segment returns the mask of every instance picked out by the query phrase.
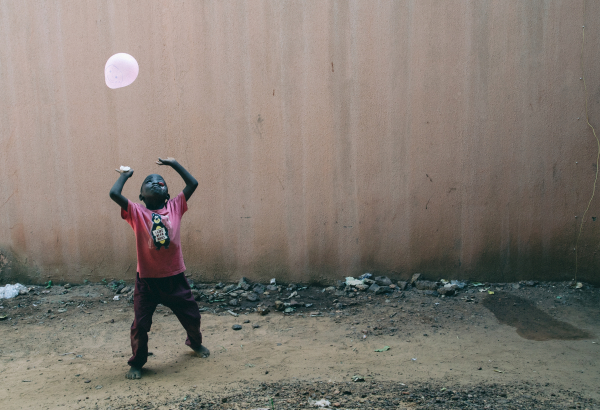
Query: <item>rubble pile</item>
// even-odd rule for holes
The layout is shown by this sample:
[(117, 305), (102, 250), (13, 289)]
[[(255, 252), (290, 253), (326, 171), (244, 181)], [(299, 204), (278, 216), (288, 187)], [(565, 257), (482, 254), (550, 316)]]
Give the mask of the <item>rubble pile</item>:
[[(521, 288), (553, 285), (530, 280), (516, 283), (487, 283), (441, 279), (436, 281), (425, 279), (422, 274), (416, 273), (408, 280), (395, 281), (386, 276), (375, 276), (370, 273), (365, 273), (357, 278), (349, 277), (337, 281), (334, 286), (325, 287), (316, 285), (282, 284), (273, 279), (266, 283), (253, 282), (244, 276), (236, 283), (195, 283), (192, 279), (188, 279), (193, 296), (198, 303), (200, 311), (208, 311), (213, 313), (226, 312), (234, 316), (255, 312), (265, 316), (274, 310), (286, 314), (310, 314), (310, 316), (323, 316), (327, 310), (329, 315), (356, 304), (361, 300), (367, 300), (380, 297), (387, 300), (404, 297), (406, 292), (411, 292), (415, 296), (419, 295), (439, 298), (454, 297), (462, 293), (461, 300), (474, 301), (471, 294), (482, 292), (493, 295), (495, 291), (506, 290), (517, 290)], [(104, 281), (100, 284), (107, 289), (113, 301), (126, 301), (132, 305), (134, 294), (134, 287), (121, 280)], [(54, 286), (50, 280), (45, 287), (32, 286), (27, 288), (22, 286), (12, 297), (26, 294), (55, 293), (68, 294), (74, 285)], [(567, 282), (562, 285), (576, 291), (592, 286), (579, 282)], [(7, 284), (6, 290), (12, 286)]]
[(461, 289), (467, 288), (467, 282), (462, 282), (454, 280), (449, 282), (443, 279), (439, 281), (433, 281), (421, 279), (422, 274), (418, 273), (413, 275), (410, 281), (399, 281), (395, 283), (389, 278), (385, 276), (378, 276), (374, 277), (369, 273), (365, 273), (357, 279), (353, 277), (348, 277), (343, 281), (338, 281), (335, 289), (329, 288), (325, 289), (334, 290), (336, 296), (354, 297), (361, 292), (371, 293), (376, 295), (396, 293), (415, 289), (420, 291), (424, 291), (427, 295), (434, 296), (453, 296)]

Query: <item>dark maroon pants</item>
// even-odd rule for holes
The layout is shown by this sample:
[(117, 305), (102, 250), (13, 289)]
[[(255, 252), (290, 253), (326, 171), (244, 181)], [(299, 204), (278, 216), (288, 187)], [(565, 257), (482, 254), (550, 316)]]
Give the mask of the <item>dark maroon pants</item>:
[(148, 352), (148, 333), (151, 328), (153, 313), (159, 303), (171, 309), (187, 332), (187, 337), (185, 344), (193, 348), (199, 348), (202, 342), (202, 336), (200, 330), (201, 317), (197, 303), (192, 295), (191, 290), (184, 273), (164, 278), (141, 278), (137, 273), (134, 294), (134, 320), (131, 326), (131, 344), (133, 356), (127, 361), (130, 366), (142, 367), (147, 362)]

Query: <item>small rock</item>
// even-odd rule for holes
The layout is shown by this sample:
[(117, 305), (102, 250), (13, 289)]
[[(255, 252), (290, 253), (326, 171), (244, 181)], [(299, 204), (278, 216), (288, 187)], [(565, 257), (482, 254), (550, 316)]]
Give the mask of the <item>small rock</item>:
[(413, 273), (411, 280), (410, 279), (410, 284), (413, 285), (420, 279), (421, 275), (421, 273), (415, 273), (414, 275)]
[(267, 288), (268, 291), (278, 291), (278, 287), (275, 285), (268, 285)]
[(369, 289), (369, 285), (365, 284), (359, 284), (354, 287), (360, 291), (365, 291)]
[(276, 301), (275, 302), (275, 309), (279, 311), (283, 311), (285, 308), (285, 306), (283, 302), (278, 300)]
[(435, 297), (439, 296), (439, 295), (436, 290), (428, 290), (424, 291), (424, 293), (425, 295)]
[(225, 286), (225, 284), (221, 282), (219, 282), (219, 283), (215, 285), (215, 289), (223, 289)]
[(261, 294), (265, 292), (266, 288), (261, 284), (255, 284), (253, 288), (253, 290), (255, 293), (260, 295)]
[(255, 323), (251, 326), (256, 329), (256, 328), (260, 328), (260, 324)]
[(232, 299), (227, 303), (231, 306), (238, 306), (239, 304), (239, 303), (238, 299), (234, 299), (236, 298)]
[(375, 282), (376, 283), (380, 286), (388, 286), (393, 283), (392, 282), (388, 277), (382, 276), (378, 276), (374, 278)]
[(369, 292), (377, 293), (380, 288), (380, 286), (375, 283), (373, 283), (368, 289)]
[(239, 280), (238, 285), (238, 287), (245, 290), (249, 290), (250, 288), (250, 284), (248, 279), (244, 277), (243, 277)]
[(455, 294), (455, 290), (451, 288), (443, 287), (437, 289), (438, 294), (447, 296), (451, 296)]
[(236, 330), (241, 330), (242, 328), (242, 326), (238, 324), (234, 324), (232, 327), (232, 329), (238, 331)]
[(246, 300), (250, 302), (255, 302), (259, 300), (259, 298), (257, 294), (253, 292), (249, 292), (246, 296)]
[(257, 312), (262, 316), (267, 315), (270, 311), (270, 309), (268, 307), (260, 306), (257, 308)]
[(397, 284), (398, 288), (403, 291), (404, 289), (405, 291), (408, 285), (408, 282), (404, 281), (399, 281)]
[(72, 286), (68, 283), (64, 285), (65, 290), (66, 289), (70, 289)]
[(520, 287), (521, 286), (517, 283), (513, 283), (512, 286), (513, 289), (519, 289)]
[(375, 283), (375, 281), (370, 279), (363, 279), (363, 283), (369, 286)]
[(126, 294), (132, 290), (131, 287), (127, 286), (126, 286), (122, 288), (116, 293), (125, 294)]
[(84, 380), (84, 383), (89, 383), (92, 381), (90, 380)]
[(223, 289), (223, 293), (228, 293), (233, 291), (238, 288), (238, 286), (233, 284), (232, 284), (225, 286)]
[(531, 281), (526, 281), (525, 284), (526, 286), (533, 287), (537, 285), (539, 283), (536, 281), (529, 280)]

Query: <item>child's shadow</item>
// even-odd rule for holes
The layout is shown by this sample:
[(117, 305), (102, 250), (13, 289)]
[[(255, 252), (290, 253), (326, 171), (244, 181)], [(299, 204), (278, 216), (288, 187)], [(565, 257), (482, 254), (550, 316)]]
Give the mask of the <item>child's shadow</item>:
[(200, 358), (195, 352), (190, 350), (191, 351), (178, 355), (176, 362), (170, 362), (147, 364), (142, 369), (142, 379), (147, 377), (149, 378), (159, 376), (167, 376), (184, 373), (190, 369), (190, 367), (195, 367), (211, 359), (209, 358)]

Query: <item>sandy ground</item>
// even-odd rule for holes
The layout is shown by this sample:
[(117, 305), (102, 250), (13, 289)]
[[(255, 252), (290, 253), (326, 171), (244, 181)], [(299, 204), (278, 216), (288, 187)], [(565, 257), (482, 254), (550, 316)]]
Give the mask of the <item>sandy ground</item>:
[[(340, 408), (600, 408), (600, 344), (600, 290), (592, 287), (575, 290), (562, 283), (515, 288), (510, 284), (488, 286), (494, 295), (471, 288), (451, 297), (432, 297), (417, 289), (380, 296), (360, 292), (352, 299), (311, 287), (304, 292), (314, 305), (287, 315), (272, 309), (265, 317), (241, 307), (239, 317), (203, 302), (202, 329), (206, 345), (212, 353), (209, 359), (198, 358), (184, 345), (185, 335), (173, 313), (159, 305), (150, 336), (150, 357), (141, 380), (130, 381), (125, 378), (130, 351), (129, 328), (133, 318), (133, 307), (124, 297), (115, 302), (111, 290), (100, 284), (73, 286), (66, 294), (64, 287), (34, 288), (29, 294), (0, 302), (0, 397), (1, 409), (47, 409), (59, 407), (78, 409), (158, 408), (162, 409), (193, 408), (248, 409), (315, 408), (311, 401), (325, 399)], [(564, 321), (590, 335), (582, 340), (530, 340), (519, 335), (514, 327), (502, 324), (484, 304), (484, 298), (498, 298), (505, 294), (521, 297), (556, 320)], [(292, 293), (284, 289), (262, 302), (267, 305)], [(232, 331), (233, 324), (242, 324), (242, 330)], [(359, 374), (365, 381), (352, 381)], [(374, 351), (389, 346), (387, 352)]]

